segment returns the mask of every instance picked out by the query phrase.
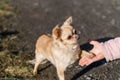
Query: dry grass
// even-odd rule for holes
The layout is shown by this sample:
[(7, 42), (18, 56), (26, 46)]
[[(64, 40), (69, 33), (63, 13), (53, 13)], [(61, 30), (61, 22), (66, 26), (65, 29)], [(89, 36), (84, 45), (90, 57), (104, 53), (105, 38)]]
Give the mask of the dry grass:
[[(7, 28), (11, 27), (11, 25), (12, 23), (8, 23), (9, 21), (8, 20), (9, 20), (9, 18), (12, 18), (13, 16), (15, 16), (15, 11), (14, 11), (14, 7), (9, 4), (9, 0), (0, 0), (0, 80), (20, 80), (18, 79), (18, 76), (20, 79), (22, 77), (30, 76), (32, 72), (31, 71), (32, 71), (32, 68), (28, 68), (27, 64), (25, 63), (25, 59), (27, 56), (25, 56), (23, 57), (23, 55), (22, 54), (24, 54), (24, 52), (23, 51), (19, 49), (19, 47), (17, 47), (17, 45), (18, 43), (17, 40), (16, 40), (18, 35), (17, 34), (8, 34), (8, 32), (10, 33), (13, 33), (13, 32), (9, 32), (9, 30)], [(8, 31), (8, 32), (5, 31)], [(4, 32), (4, 35), (3, 35)]]
[(8, 17), (14, 15), (14, 11), (13, 13), (14, 8), (10, 5), (7, 3), (10, 1), (6, 0), (0, 0), (0, 17)]

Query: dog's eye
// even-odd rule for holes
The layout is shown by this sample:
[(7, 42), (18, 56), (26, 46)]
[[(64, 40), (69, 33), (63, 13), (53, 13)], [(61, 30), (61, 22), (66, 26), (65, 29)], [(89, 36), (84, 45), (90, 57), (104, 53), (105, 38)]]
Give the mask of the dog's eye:
[(67, 39), (71, 39), (73, 37), (71, 35), (67, 37)]
[(74, 28), (73, 33), (73, 34), (77, 34), (76, 30)]

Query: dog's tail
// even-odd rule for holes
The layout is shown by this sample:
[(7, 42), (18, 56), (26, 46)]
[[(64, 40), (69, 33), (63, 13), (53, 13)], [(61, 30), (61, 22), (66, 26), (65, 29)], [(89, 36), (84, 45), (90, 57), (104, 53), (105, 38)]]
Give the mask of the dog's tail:
[[(34, 65), (36, 61), (35, 59), (31, 60), (26, 61), (26, 63)], [(44, 64), (48, 62), (48, 60), (44, 60), (39, 64)]]
[(34, 65), (36, 61), (35, 59), (31, 60), (26, 61), (26, 63), (33, 64)]

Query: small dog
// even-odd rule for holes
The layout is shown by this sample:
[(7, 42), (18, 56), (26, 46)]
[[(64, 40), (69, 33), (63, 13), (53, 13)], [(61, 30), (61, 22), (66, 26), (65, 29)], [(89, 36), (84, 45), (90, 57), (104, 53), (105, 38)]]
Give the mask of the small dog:
[(74, 26), (71, 26), (72, 21), (72, 17), (69, 17), (63, 24), (60, 28), (58, 25), (52, 30), (52, 34), (51, 36), (49, 35), (44, 35), (40, 36), (38, 40), (37, 39), (35, 54), (35, 60), (36, 60), (33, 73), (35, 76), (37, 73), (37, 69), (40, 63), (41, 65), (42, 61), (46, 60), (47, 59), (49, 61), (56, 67), (58, 76), (59, 78), (59, 80), (65, 80), (64, 77), (64, 72), (69, 65), (73, 63), (78, 59), (79, 59), (80, 51), (80, 47), (78, 43), (79, 36), (76, 32), (76, 30), (72, 27)]

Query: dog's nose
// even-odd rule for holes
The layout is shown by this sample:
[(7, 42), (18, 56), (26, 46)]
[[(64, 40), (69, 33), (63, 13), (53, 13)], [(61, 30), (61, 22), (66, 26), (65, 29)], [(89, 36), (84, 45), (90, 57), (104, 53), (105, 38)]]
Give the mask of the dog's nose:
[(78, 41), (79, 38), (79, 35), (75, 35), (75, 37)]
[(75, 38), (77, 39), (81, 38), (80, 37), (81, 32), (79, 31), (75, 34)]

